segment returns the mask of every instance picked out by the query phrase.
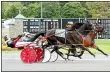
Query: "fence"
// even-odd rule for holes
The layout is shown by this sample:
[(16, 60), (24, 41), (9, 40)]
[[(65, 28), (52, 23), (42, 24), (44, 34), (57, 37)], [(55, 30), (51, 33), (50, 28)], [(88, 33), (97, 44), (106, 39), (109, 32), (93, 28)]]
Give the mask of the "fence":
[[(31, 33), (36, 33), (40, 31), (47, 31), (47, 30), (55, 28), (56, 29), (65, 29), (66, 25), (69, 21), (73, 21), (73, 23), (78, 22), (83, 22), (84, 20), (84, 18), (70, 18), (66, 19), (68, 18), (56, 19), (47, 19), (43, 18), (45, 19), (24, 19), (23, 22), (23, 27), (24, 25), (23, 30), (24, 32), (27, 31)], [(87, 20), (94, 24), (96, 24), (96, 20), (99, 24), (102, 24), (105, 28), (107, 30), (107, 34), (101, 35), (99, 36), (98, 34), (97, 38), (101, 38), (106, 39), (110, 38), (110, 18), (106, 19), (97, 19), (87, 18)]]

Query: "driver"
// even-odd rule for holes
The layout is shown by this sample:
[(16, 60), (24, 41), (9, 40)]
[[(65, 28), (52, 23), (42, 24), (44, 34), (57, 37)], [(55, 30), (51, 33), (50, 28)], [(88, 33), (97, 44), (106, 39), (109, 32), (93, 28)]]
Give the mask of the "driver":
[(22, 37), (22, 41), (25, 42), (30, 42), (30, 33), (29, 32), (25, 32), (24, 35), (24, 37)]
[(67, 32), (68, 31), (72, 31), (72, 28), (73, 22), (68, 22), (66, 25)]

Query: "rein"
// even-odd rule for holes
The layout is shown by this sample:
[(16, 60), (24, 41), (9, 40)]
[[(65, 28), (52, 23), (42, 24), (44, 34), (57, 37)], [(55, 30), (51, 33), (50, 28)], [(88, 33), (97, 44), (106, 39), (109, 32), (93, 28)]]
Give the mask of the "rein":
[(58, 33), (47, 36), (44, 37), (38, 40), (37, 39), (37, 44), (39, 41), (43, 41), (41, 40), (46, 39), (53, 36), (64, 33), (65, 31)]

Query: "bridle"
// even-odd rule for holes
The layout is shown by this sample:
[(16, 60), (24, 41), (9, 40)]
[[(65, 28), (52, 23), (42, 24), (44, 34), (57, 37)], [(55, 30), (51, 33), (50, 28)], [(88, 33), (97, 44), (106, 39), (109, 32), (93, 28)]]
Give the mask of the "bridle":
[(95, 34), (99, 33), (103, 33), (104, 31), (104, 27), (101, 26), (101, 25), (95, 24), (97, 25), (91, 25), (93, 26), (92, 30), (84, 30), (87, 31), (94, 32)]

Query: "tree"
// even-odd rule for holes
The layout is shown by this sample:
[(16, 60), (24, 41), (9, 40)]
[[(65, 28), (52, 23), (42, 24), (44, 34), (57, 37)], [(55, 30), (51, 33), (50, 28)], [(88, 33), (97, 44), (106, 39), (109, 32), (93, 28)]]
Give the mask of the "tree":
[(22, 14), (26, 17), (27, 17), (31, 18), (29, 17), (34, 18), (40, 18), (40, 3), (38, 2), (34, 3), (36, 2), (33, 3), (29, 5), (27, 6), (29, 7), (25, 7), (25, 5), (22, 10)]
[(12, 5), (7, 11), (7, 14), (6, 14), (8, 18), (10, 18), (15, 17), (18, 13), (19, 10), (15, 7), (17, 6)]
[(87, 2), (87, 4), (88, 8), (92, 15), (92, 18), (109, 18), (110, 16), (110, 2)]
[[(2, 18), (6, 18), (4, 19), (9, 18), (15, 17), (16, 14), (17, 16), (18, 10), (22, 5), (21, 2), (2, 2), (2, 15), (3, 13)], [(10, 11), (11, 11), (11, 12), (10, 13)], [(12, 17), (12, 15), (13, 15), (13, 16)]]
[(88, 2), (80, 2), (81, 6), (86, 9), (85, 12), (85, 14), (87, 18), (91, 18), (92, 16), (91, 12), (90, 12), (88, 7), (86, 3)]
[(7, 18), (6, 17), (4, 10), (2, 8), (2, 12), (1, 17), (3, 19)]
[[(78, 17), (82, 18), (84, 17), (91, 18), (110, 18), (110, 2), (74, 2), (65, 1), (61, 2), (42, 2), (43, 4), (43, 18), (80, 18)], [(18, 14), (18, 10), (20, 9), (23, 15), (26, 17), (31, 18), (29, 17), (34, 18), (40, 18), (41, 12), (41, 7), (40, 2), (30, 2), (26, 1), (28, 2), (2, 2), (2, 18), (10, 18), (14, 17)]]
[(86, 8), (82, 7), (81, 3), (80, 5), (80, 2), (69, 2), (65, 4), (62, 9), (62, 17), (65, 18), (77, 18), (81, 17), (79, 18), (88, 17), (87, 13), (89, 13), (89, 12)]
[(2, 7), (1, 5), (1, 10), (2, 14), (1, 12), (2, 16), (1, 14), (2, 19), (6, 19), (7, 17), (7, 15), (6, 14), (8, 9), (10, 8), (11, 4), (10, 4), (7, 2), (1, 2)]
[(46, 18), (60, 18), (60, 6), (59, 2), (43, 2), (43, 17)]
[(20, 3), (22, 4), (22, 5), (27, 7), (32, 4), (37, 2), (29, 1), (24, 1)]

